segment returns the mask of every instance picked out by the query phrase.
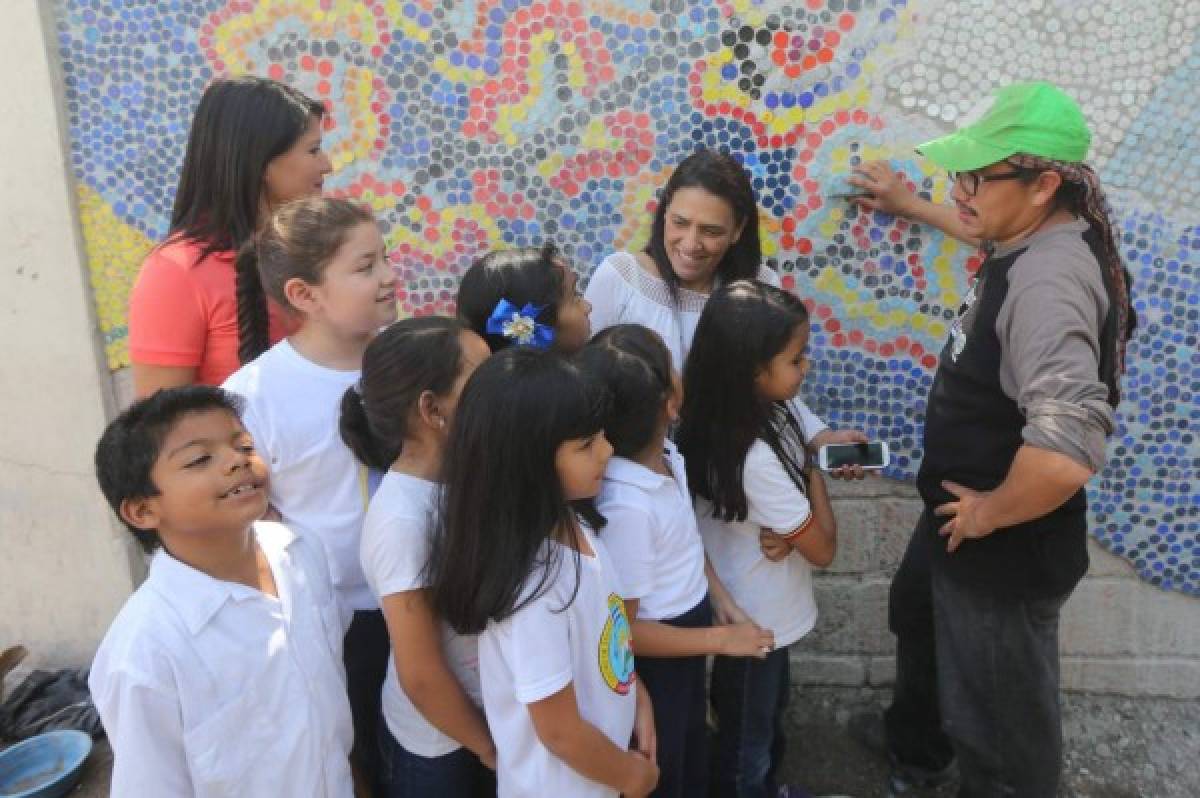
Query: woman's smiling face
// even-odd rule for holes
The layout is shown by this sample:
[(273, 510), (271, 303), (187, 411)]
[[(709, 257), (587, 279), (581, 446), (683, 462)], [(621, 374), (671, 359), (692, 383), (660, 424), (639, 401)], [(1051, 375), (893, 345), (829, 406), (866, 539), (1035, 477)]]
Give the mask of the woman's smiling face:
[(737, 223), (732, 205), (726, 200), (702, 188), (693, 186), (678, 189), (672, 196), (664, 217), (663, 239), (672, 270), (683, 287), (703, 293), (711, 291), (719, 265), (731, 246), (738, 240), (744, 225)]

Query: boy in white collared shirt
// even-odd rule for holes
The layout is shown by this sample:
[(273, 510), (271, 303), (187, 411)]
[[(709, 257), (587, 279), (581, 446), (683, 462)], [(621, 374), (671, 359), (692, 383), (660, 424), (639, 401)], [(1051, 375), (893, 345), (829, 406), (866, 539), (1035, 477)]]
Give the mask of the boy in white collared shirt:
[(96, 448), (97, 477), (108, 502), (145, 547), (158, 544), (146, 581), (127, 602), (105, 636), (92, 667), (88, 684), (115, 753), (111, 795), (121, 796), (352, 796), (349, 759), (352, 731), (341, 660), (342, 626), (321, 546), (297, 537), (284, 525), (257, 521), (267, 507), (266, 469), (239, 419), (236, 400), (215, 387), (192, 386), (163, 391), (136, 403), (109, 425)]

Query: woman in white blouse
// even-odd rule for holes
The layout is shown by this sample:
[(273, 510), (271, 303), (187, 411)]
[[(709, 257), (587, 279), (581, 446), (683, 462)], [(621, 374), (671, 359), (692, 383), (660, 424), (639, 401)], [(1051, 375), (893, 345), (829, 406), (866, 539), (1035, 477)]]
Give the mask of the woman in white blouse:
[[(756, 279), (779, 287), (779, 276), (762, 262), (757, 206), (749, 176), (733, 156), (709, 150), (700, 150), (682, 160), (666, 184), (654, 218), (650, 241), (643, 252), (615, 252), (602, 261), (592, 276), (584, 296), (591, 305), (590, 321), (593, 333), (620, 323), (642, 324), (658, 333), (670, 350), (675, 368), (681, 372), (702, 310), (715, 287), (739, 279)], [(799, 400), (794, 400), (810, 447), (833, 443), (867, 441), (865, 434), (855, 430), (833, 431)], [(852, 468), (837, 476), (863, 476), (860, 468)]]

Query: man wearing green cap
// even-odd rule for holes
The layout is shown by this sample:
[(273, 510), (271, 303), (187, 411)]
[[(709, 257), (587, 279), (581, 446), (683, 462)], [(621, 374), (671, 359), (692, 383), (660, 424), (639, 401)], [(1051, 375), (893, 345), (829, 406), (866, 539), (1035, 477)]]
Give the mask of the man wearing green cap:
[(952, 207), (918, 199), (884, 163), (865, 164), (851, 182), (871, 194), (859, 202), (867, 208), (902, 214), (984, 247), (987, 257), (968, 293), (942, 352), (927, 404), (923, 460), (916, 483), (926, 506), (891, 587), (888, 624), (897, 637), (897, 672), (893, 703), (882, 719), (855, 718), (856, 734), (885, 748), (892, 761), (891, 793), (948, 780), (957, 758), (962, 796), (1055, 797), (1061, 765), (1057, 631), (1060, 608), (1087, 569), (1085, 484), (1104, 464), (1106, 438), (1113, 431), (1126, 340), (1133, 327), (1128, 274), (1121, 263), (1100, 184), (1085, 162), (1091, 138), (1080, 109), (1067, 95), (1047, 83), (1020, 83), (998, 90), (990, 107), (971, 125), (918, 147), (918, 152), (953, 174)]

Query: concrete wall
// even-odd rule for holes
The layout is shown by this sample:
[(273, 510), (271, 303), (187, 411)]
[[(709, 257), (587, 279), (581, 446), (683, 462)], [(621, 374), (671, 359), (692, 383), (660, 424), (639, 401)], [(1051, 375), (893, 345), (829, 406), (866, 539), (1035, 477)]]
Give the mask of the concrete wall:
[(53, 23), (42, 18), (43, 5), (24, 0), (5, 5), (4, 25), (0, 27), (0, 70), (6, 77), (6, 119), (0, 130), (0, 338), (4, 343), (0, 383), (0, 597), (0, 648), (19, 642), (29, 646), (35, 662), (77, 664), (89, 659), (105, 628), (132, 587), (136, 560), (95, 487), (91, 461), (94, 445), (113, 403), (94, 316), (62, 137), (56, 57), (42, 35)]
[[(833, 483), (834, 507), (839, 525), (839, 552), (832, 566), (815, 580), (820, 617), (814, 633), (794, 647), (792, 672), (796, 685), (889, 685), (894, 679), (894, 638), (887, 628), (888, 588), (923, 506), (914, 489), (907, 483), (870, 478), (860, 483)], [(1062, 679), (1065, 689), (1200, 699), (1200, 612), (1196, 600), (1150, 587), (1139, 579), (1131, 564), (1090, 543), (1091, 569), (1063, 609), (1061, 632)]]

